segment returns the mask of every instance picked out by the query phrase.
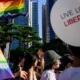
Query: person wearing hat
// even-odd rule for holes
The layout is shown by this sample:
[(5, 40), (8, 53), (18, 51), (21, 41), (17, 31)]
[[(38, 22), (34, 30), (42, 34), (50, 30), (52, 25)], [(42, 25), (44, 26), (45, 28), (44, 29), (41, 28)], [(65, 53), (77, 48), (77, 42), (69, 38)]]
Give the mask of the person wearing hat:
[(56, 68), (59, 68), (60, 64), (59, 58), (60, 59), (61, 58), (56, 52), (52, 50), (49, 50), (45, 52), (44, 55), (44, 64), (45, 66), (44, 71), (42, 75), (40, 80), (56, 80), (56, 74), (54, 72)]

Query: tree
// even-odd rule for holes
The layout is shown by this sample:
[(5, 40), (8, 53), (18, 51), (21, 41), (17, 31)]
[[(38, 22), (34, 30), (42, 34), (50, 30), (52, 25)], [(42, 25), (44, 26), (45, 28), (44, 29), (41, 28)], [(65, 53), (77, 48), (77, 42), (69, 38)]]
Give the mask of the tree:
[[(24, 44), (24, 49), (27, 48), (27, 49), (32, 46), (38, 44), (41, 39), (37, 34), (37, 32), (32, 28), (34, 27), (29, 26), (26, 26), (22, 27), (21, 31), (22, 29), (22, 34), (23, 40), (22, 41)], [(30, 45), (30, 46), (29, 47), (29, 45)]]
[[(2, 41), (4, 45), (4, 43), (7, 44), (5, 43), (10, 42), (11, 45), (12, 41), (12, 40), (16, 38), (18, 41), (19, 39), (19, 44), (20, 42), (19, 47), (21, 48), (24, 48), (24, 51), (28, 50), (26, 51), (31, 50), (33, 51), (34, 49), (35, 47), (35, 49), (40, 47), (40, 49), (42, 44), (39, 42), (42, 40), (37, 34), (37, 32), (32, 28), (34, 27), (28, 26), (23, 26), (23, 27), (19, 25), (13, 24), (8, 24), (4, 26), (1, 26), (0, 29), (0, 43)], [(21, 44), (24, 44), (24, 46), (22, 47)], [(31, 47), (28, 46), (29, 44), (30, 46)], [(34, 48), (33, 49), (33, 47), (34, 47)]]
[(4, 35), (3, 35), (5, 40), (11, 42), (13, 42), (11, 41), (15, 38), (19, 39), (20, 35), (20, 33), (21, 27), (19, 25), (11, 24), (7, 24), (7, 25), (3, 27)]

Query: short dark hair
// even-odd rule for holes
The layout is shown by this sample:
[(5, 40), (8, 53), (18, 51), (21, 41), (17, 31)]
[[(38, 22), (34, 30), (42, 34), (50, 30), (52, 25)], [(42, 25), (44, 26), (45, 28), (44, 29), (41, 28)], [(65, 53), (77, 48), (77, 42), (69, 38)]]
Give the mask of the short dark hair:
[(61, 60), (61, 62), (64, 66), (65, 68), (69, 62), (70, 63), (72, 64), (73, 63), (73, 59), (71, 55), (69, 54), (67, 54), (63, 56)]
[(25, 56), (24, 69), (26, 71), (28, 71), (30, 69), (37, 59), (36, 55), (33, 55), (33, 53), (27, 53)]
[(80, 47), (69, 46), (70, 49), (72, 54), (73, 54), (74, 57), (76, 57), (80, 58)]

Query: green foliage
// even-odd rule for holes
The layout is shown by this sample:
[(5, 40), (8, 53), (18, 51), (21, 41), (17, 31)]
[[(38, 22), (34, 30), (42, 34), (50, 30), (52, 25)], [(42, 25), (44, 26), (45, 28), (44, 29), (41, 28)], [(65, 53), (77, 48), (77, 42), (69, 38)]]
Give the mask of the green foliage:
[[(28, 48), (28, 46), (27, 46), (25, 44), (26, 42), (27, 44), (28, 45), (28, 43), (30, 43), (31, 42), (33, 47), (33, 44), (35, 46), (41, 43), (39, 42), (42, 40), (37, 34), (37, 32), (32, 28), (34, 27), (28, 26), (23, 26), (23, 27), (19, 25), (14, 24), (10, 23), (12, 24), (9, 23), (9, 24), (2, 26), (0, 26), (0, 41), (1, 45), (7, 42), (10, 42), (10, 44), (15, 37), (17, 39), (21, 42), (19, 43), (23, 43), (24, 45), (24, 49), (26, 49), (26, 46)], [(19, 44), (19, 46), (20, 46), (20, 45)]]
[[(24, 26), (24, 28), (23, 26), (21, 30), (23, 30), (21, 32), (23, 33), (21, 35), (23, 39), (21, 40), (20, 41), (24, 43), (24, 48), (25, 47), (29, 48), (28, 47), (28, 43), (31, 43), (32, 46), (37, 44), (41, 42), (38, 42), (42, 39), (37, 35), (37, 33), (33, 28), (33, 27), (28, 26)], [(26, 46), (25, 44), (26, 42), (27, 44)]]
[(0, 25), (0, 34), (1, 34), (5, 33), (3, 31), (3, 29)]

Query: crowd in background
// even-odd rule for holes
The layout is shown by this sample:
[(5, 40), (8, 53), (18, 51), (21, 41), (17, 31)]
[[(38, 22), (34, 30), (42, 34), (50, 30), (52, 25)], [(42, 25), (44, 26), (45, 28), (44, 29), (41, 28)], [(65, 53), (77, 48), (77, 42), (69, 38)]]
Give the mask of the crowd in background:
[[(10, 80), (79, 80), (78, 77), (79, 79), (80, 71), (79, 69), (80, 65), (80, 48), (78, 47), (74, 47), (70, 46), (71, 54), (67, 54), (62, 57), (59, 55), (53, 50), (48, 50), (45, 52), (44, 53), (44, 54), (39, 55), (36, 53), (28, 53), (24, 55), (21, 55), (17, 57), (13, 60), (11, 60), (11, 63), (13, 63), (12, 67), (11, 65), (10, 65), (15, 77), (15, 79), (8, 79)], [(75, 74), (78, 74), (78, 76), (76, 75), (75, 77)], [(72, 79), (71, 78), (74, 76), (74, 78)]]

